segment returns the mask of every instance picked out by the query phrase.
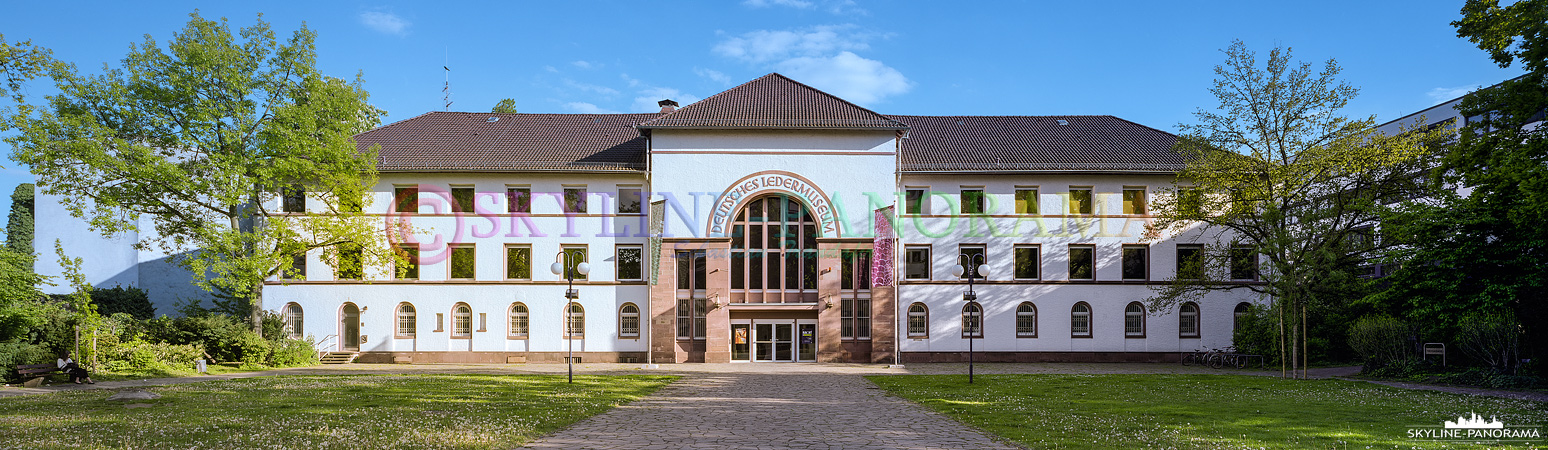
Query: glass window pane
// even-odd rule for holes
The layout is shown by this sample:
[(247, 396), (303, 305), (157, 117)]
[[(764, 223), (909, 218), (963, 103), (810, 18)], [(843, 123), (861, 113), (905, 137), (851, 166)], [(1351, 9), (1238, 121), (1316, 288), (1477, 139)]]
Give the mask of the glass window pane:
[(1030, 246), (1015, 247), (1015, 278), (1022, 279), (1038, 279), (1040, 270), (1039, 248)]
[(802, 235), (803, 243), (802, 248), (809, 249), (817, 249), (817, 241), (818, 233), (815, 225), (809, 224), (804, 224), (802, 227)]
[(1122, 277), (1125, 279), (1148, 279), (1148, 250), (1146, 247), (1134, 246), (1128, 246), (1123, 248), (1122, 252)]
[(676, 252), (677, 266), (677, 289), (690, 289), (692, 264), (690, 252), (682, 251)]
[(748, 262), (749, 268), (748, 289), (763, 289), (763, 256), (762, 252), (748, 252)]
[(617, 278), (621, 280), (637, 280), (642, 279), (642, 248), (638, 247), (621, 247), (618, 249), (617, 262), (618, 270)]
[(748, 218), (747, 220), (753, 222), (760, 222), (764, 221), (764, 202), (760, 200), (749, 203), (747, 208)]
[(841, 253), (841, 289), (854, 289), (854, 284), (853, 276), (855, 252), (851, 250), (843, 250)]
[(512, 279), (531, 279), (531, 249), (527, 247), (507, 247), (507, 278)]
[(802, 271), (803, 275), (803, 283), (802, 288), (806, 290), (812, 290), (816, 289), (817, 279), (817, 260), (815, 250), (802, 251), (802, 256), (804, 267)]
[(507, 199), (508, 211), (514, 213), (530, 213), (531, 192), (529, 188), (509, 188), (507, 191)]
[(930, 275), (929, 249), (924, 247), (916, 247), (914, 248), (907, 248), (905, 252), (905, 277), (909, 279), (928, 279)]
[(1093, 209), (1092, 194), (1092, 189), (1070, 189), (1069, 210), (1070, 214), (1091, 214)]
[(782, 278), (781, 274), (782, 262), (782, 252), (772, 251), (766, 254), (767, 260), (766, 264), (767, 270), (767, 278), (768, 284), (767, 288), (771, 290), (776, 290), (780, 288)]
[(1070, 256), (1070, 279), (1092, 279), (1094, 271), (1094, 248), (1086, 246), (1080, 247), (1073, 246), (1069, 248)]
[(732, 240), (732, 248), (744, 248), (744, 231), (745, 225), (739, 224), (733, 225)]
[(800, 256), (799, 252), (787, 252), (785, 255), (785, 289), (790, 290), (800, 290)]
[(923, 190), (910, 189), (906, 191), (905, 198), (905, 214), (922, 214), (922, 208), (925, 191)]
[(1037, 190), (1033, 189), (1020, 189), (1016, 191), (1015, 206), (1017, 214), (1038, 214), (1038, 209)]
[(730, 264), (731, 269), (731, 289), (745, 289), (745, 252), (732, 252)]
[(620, 189), (618, 195), (618, 213), (641, 213), (641, 199), (642, 195), (640, 189)]
[(1145, 191), (1140, 189), (1125, 189), (1123, 192), (1123, 214), (1146, 214), (1146, 208)]
[(706, 289), (707, 277), (706, 257), (704, 251), (694, 251), (694, 288), (701, 290)]
[(763, 248), (763, 232), (765, 227), (760, 224), (753, 224), (748, 227), (749, 234), (748, 239), (750, 247), (754, 249), (759, 249)]

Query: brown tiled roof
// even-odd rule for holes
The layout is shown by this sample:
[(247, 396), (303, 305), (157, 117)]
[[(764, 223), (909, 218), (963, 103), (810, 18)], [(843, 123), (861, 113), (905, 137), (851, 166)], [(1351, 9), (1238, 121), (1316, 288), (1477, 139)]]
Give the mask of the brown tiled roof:
[(432, 112), (384, 126), (355, 136), (358, 148), (363, 149), (379, 143), (378, 170), (386, 172), (401, 171), (512, 171), (535, 170), (596, 171), (645, 171), (646, 140), (633, 126), (661, 114), (510, 114), (447, 112)]
[(798, 129), (903, 129), (907, 127), (894, 120), (798, 82), (777, 73), (772, 73), (648, 121), (638, 125), (643, 129), (666, 128), (718, 129), (763, 128)]
[(907, 137), (900, 142), (899, 169), (904, 172), (1007, 171), (1149, 171), (1176, 172), (1183, 167), (1186, 158), (1171, 149), (1177, 138), (1171, 134), (1111, 116), (887, 116), (911, 127)]

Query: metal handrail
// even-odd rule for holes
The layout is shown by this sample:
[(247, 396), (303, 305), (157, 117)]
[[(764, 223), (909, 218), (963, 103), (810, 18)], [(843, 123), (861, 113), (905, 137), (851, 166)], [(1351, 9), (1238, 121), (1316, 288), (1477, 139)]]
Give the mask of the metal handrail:
[(332, 345), (332, 350), (322, 350), (321, 347), (323, 343), (327, 342), (331, 339), (337, 338), (339, 336), (335, 334), (333, 335), (328, 335), (324, 337), (319, 341), (318, 346), (319, 350), (318, 352), (320, 356), (328, 352), (333, 351), (338, 349), (338, 343), (336, 340)]

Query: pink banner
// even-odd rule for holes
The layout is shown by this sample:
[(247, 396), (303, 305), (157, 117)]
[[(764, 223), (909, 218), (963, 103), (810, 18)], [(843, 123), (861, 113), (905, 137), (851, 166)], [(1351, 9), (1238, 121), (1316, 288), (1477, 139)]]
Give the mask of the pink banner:
[(894, 270), (895, 262), (894, 251), (896, 239), (892, 222), (894, 208), (889, 206), (875, 211), (874, 220), (876, 232), (873, 245), (873, 253), (871, 261), (871, 275), (872, 287), (891, 286), (894, 280)]

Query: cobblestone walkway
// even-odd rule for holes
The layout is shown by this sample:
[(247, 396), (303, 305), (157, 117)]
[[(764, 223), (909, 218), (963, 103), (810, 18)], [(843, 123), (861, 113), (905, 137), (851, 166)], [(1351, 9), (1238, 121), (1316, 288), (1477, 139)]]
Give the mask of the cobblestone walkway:
[(998, 441), (980, 432), (904, 400), (888, 395), (859, 375), (788, 374), (707, 374), (686, 377), (646, 398), (577, 423), (531, 444), (528, 448), (599, 449), (1009, 449), (1020, 448)]

